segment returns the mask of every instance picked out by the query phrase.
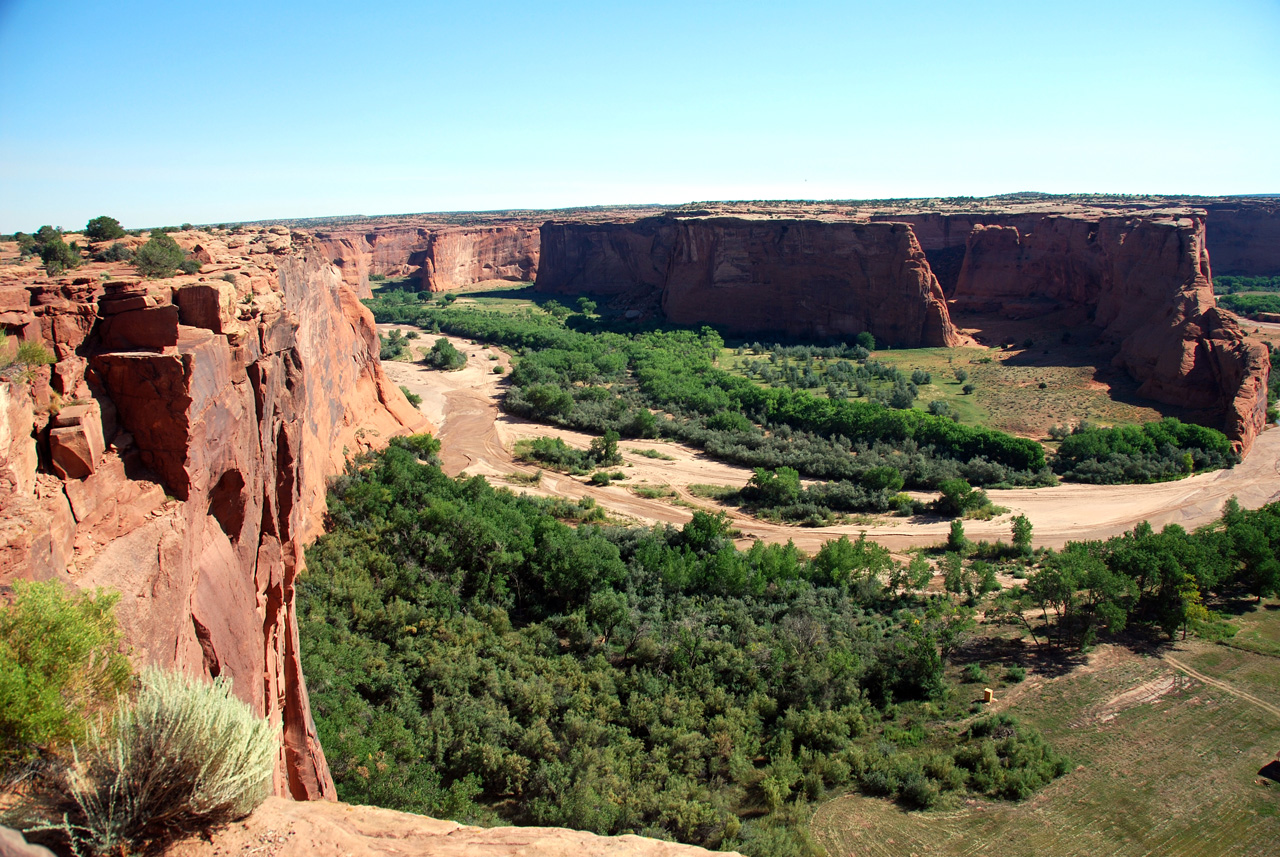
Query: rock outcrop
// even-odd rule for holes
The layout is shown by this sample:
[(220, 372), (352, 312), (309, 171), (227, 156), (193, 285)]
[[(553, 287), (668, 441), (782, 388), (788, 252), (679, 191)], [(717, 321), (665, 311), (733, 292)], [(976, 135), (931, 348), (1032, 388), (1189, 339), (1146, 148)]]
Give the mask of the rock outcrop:
[(299, 662), (293, 586), (303, 563), (303, 546), (321, 529), (326, 478), (341, 471), (347, 455), (384, 443), (393, 433), (426, 429), (425, 422), (381, 372), (378, 340), (371, 316), (307, 236), (279, 229), (219, 236), (178, 232), (179, 243), (206, 259), (206, 274), (161, 281), (100, 280), (111, 266), (91, 265), (78, 278), (47, 282), (32, 268), (22, 291), (30, 298), (20, 309), (12, 296), (0, 322), (11, 335), (46, 345), (57, 360), (52, 367), (10, 368), (0, 387), (0, 581), (58, 578), (78, 587), (108, 587), (124, 593), (117, 612), (135, 661), (233, 680), (236, 694), (281, 727), (283, 741), (275, 791), (298, 798), (334, 798), (333, 785), (313, 726)]
[[(326, 803), (300, 803), (271, 798), (245, 820), (216, 830), (208, 840), (192, 839), (177, 843), (165, 851), (165, 857), (210, 857), (221, 854), (251, 854), (262, 850), (278, 857), (696, 857), (713, 853), (702, 848), (632, 835), (608, 837), (560, 828), (518, 827), (481, 828), (373, 807)], [(715, 852), (733, 855), (737, 852)]]
[(1139, 395), (1188, 408), (1212, 408), (1224, 414), (1223, 428), (1244, 453), (1264, 426), (1269, 361), (1265, 346), (1247, 340), (1233, 317), (1218, 310), (1213, 296), (1203, 213), (1099, 216), (1071, 215), (1042, 217), (1028, 234), (1013, 226), (975, 226), (967, 239), (967, 249), (955, 292), (954, 309), (1003, 313), (1010, 318), (1033, 317), (1066, 308), (1078, 308), (1116, 349), (1114, 362), (1141, 383)]
[(381, 227), (366, 231), (317, 232), (317, 247), (322, 254), (340, 268), (344, 281), (363, 297), (369, 294), (369, 276), (414, 277), (422, 282), (421, 288), (432, 291), (445, 291), (491, 280), (532, 281), (538, 268), (539, 236), (537, 227), (532, 225), (459, 227), (405, 224)]
[(556, 293), (588, 292), (606, 295), (655, 295), (669, 321), (679, 324), (711, 323), (739, 333), (772, 332), (814, 337), (849, 337), (868, 330), (881, 342), (898, 347), (956, 345), (960, 341), (948, 315), (945, 298), (909, 226), (891, 223), (864, 223), (710, 217), (662, 217), (615, 224), (544, 224), (538, 290)]

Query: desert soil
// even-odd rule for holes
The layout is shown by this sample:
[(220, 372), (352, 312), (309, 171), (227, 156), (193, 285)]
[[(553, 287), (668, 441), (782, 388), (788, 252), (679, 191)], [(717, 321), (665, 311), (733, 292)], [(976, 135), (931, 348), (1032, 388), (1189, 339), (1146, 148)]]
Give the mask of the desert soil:
[[(1234, 495), (1245, 508), (1256, 508), (1280, 497), (1280, 430), (1271, 429), (1260, 435), (1247, 459), (1235, 468), (1153, 485), (1096, 486), (1073, 484), (1049, 488), (988, 491), (992, 501), (1010, 512), (990, 521), (965, 521), (966, 534), (972, 539), (1010, 539), (1010, 517), (1024, 513), (1033, 523), (1035, 545), (1058, 548), (1070, 540), (1109, 538), (1147, 520), (1157, 529), (1172, 522), (1193, 529), (1218, 517), (1225, 502)], [(695, 508), (726, 512), (746, 540), (792, 541), (803, 550), (814, 551), (831, 538), (862, 533), (892, 549), (931, 545), (946, 538), (950, 521), (919, 516), (911, 519), (877, 516), (826, 528), (804, 528), (769, 523), (693, 495), (687, 486), (697, 484), (744, 486), (753, 473), (750, 469), (713, 460), (697, 450), (667, 441), (625, 440), (620, 443), (626, 482), (605, 487), (588, 486), (583, 479), (545, 470), (538, 485), (509, 485), (514, 490), (573, 499), (591, 497), (613, 516), (647, 524), (659, 522), (681, 525), (690, 519)], [(462, 338), (446, 337), (469, 358), (465, 368), (452, 372), (433, 371), (419, 363), (386, 362), (383, 369), (394, 382), (423, 397), (420, 409), (439, 430), (444, 470), (451, 475), (483, 475), (500, 485), (508, 474), (534, 475), (539, 469), (515, 460), (512, 453), (517, 440), (542, 436), (558, 436), (573, 447), (586, 448), (592, 435), (514, 418), (500, 411), (499, 403), (506, 386), (511, 360), (499, 349), (476, 344)], [(656, 499), (639, 498), (628, 486), (671, 487), (675, 497)], [(639, 449), (657, 450), (673, 460), (651, 459), (631, 451)], [(435, 335), (426, 332), (413, 348), (431, 344)], [(414, 329), (407, 325), (378, 325), (381, 331)], [(493, 373), (495, 363), (504, 367), (502, 375)]]

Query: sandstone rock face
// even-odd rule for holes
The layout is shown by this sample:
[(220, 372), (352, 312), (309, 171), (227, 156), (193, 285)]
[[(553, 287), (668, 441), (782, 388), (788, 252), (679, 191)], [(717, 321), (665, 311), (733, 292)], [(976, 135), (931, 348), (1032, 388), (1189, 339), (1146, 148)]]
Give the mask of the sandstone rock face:
[(967, 241), (967, 250), (955, 293), (955, 309), (998, 311), (1012, 317), (1029, 317), (1065, 307), (1080, 307), (1118, 349), (1114, 362), (1142, 384), (1138, 393), (1156, 400), (1193, 408), (1214, 408), (1225, 414), (1223, 428), (1244, 453), (1264, 426), (1269, 362), (1264, 345), (1247, 341), (1234, 319), (1218, 310), (1213, 296), (1203, 213), (1184, 216), (1044, 216), (1027, 235), (1014, 226), (975, 226)]
[(363, 297), (369, 294), (369, 274), (378, 274), (394, 277), (413, 276), (421, 280), (422, 288), (432, 291), (446, 291), (489, 280), (531, 281), (536, 274), (539, 254), (539, 236), (537, 227), (533, 225), (456, 227), (433, 225), (399, 225), (358, 232), (323, 232), (317, 234), (317, 246), (320, 252), (340, 268), (344, 281)]
[(720, 218), (679, 222), (662, 299), (663, 310), (671, 321), (682, 324), (708, 322), (741, 332), (781, 330), (787, 334), (817, 337), (850, 337), (869, 330), (879, 342), (901, 347), (958, 345), (942, 292), (909, 226), (901, 224), (869, 224), (760, 221)]
[(24, 308), (6, 292), (6, 331), (44, 342), (60, 359), (30, 380), (0, 382), (0, 586), (17, 579), (60, 578), (77, 587), (110, 587), (124, 593), (117, 612), (136, 662), (233, 679), (236, 694), (280, 727), (283, 741), (275, 791), (297, 798), (334, 798), (334, 789), (314, 730), (300, 667), (293, 590), (306, 543), (321, 529), (326, 478), (342, 470), (347, 456), (384, 443), (392, 434), (429, 428), (381, 371), (373, 319), (325, 256), (308, 246), (308, 238), (285, 230), (222, 236), (179, 232), (187, 243), (199, 243), (212, 265), (236, 282), (185, 277), (149, 282), (124, 279), (42, 283), (32, 270)]
[(878, 341), (901, 347), (958, 345), (941, 290), (909, 225), (886, 223), (833, 223), (817, 221), (662, 217), (617, 224), (544, 224), (538, 290), (561, 293), (588, 292), (609, 295), (652, 293), (659, 296), (666, 317), (677, 324), (713, 323), (739, 333), (773, 332), (816, 337), (850, 337), (869, 330)]
[(444, 291), (490, 280), (532, 281), (537, 270), (539, 255), (539, 232), (537, 228), (521, 227), (490, 227), (486, 228), (458, 228), (433, 232), (427, 256), (421, 270), (421, 277), (430, 291)]
[(635, 291), (660, 295), (666, 281), (668, 267), (675, 239), (675, 221), (669, 218), (642, 218), (634, 222), (600, 223), (546, 222), (540, 229), (541, 243), (537, 289), (549, 293), (588, 293), (614, 295)]
[(1280, 276), (1280, 199), (1251, 199), (1201, 203), (1207, 212), (1206, 231), (1207, 240), (1212, 250), (1215, 269), (1218, 273), (1249, 276)]
[[(695, 857), (712, 853), (702, 848), (631, 835), (604, 837), (584, 832), (552, 828), (522, 827), (479, 828), (380, 808), (329, 803), (297, 803), (271, 798), (243, 822), (217, 829), (208, 841), (190, 839), (171, 846), (165, 853), (166, 857), (210, 857), (217, 854), (249, 854), (264, 849), (277, 857), (488, 857)], [(732, 855), (737, 852), (715, 852)]]

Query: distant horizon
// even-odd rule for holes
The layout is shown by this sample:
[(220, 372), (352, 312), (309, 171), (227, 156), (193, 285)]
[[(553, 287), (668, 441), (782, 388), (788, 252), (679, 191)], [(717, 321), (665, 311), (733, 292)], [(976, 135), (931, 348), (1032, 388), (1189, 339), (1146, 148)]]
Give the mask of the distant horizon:
[[(929, 195), (919, 196), (877, 197), (700, 199), (675, 202), (604, 203), (547, 207), (520, 207), (429, 209), (399, 212), (308, 215), (289, 217), (260, 217), (242, 220), (218, 220), (198, 222), (183, 219), (177, 223), (132, 224), (121, 220), (121, 227), (133, 231), (145, 231), (188, 224), (197, 229), (230, 225), (246, 225), (335, 220), (365, 220), (385, 218), (407, 218), (431, 215), (546, 213), (586, 210), (673, 208), (702, 205), (727, 205), (752, 203), (828, 204), (913, 202), (932, 200), (944, 203), (963, 200), (995, 200), (1024, 196), (1038, 196), (1050, 198), (1110, 198), (1211, 200), (1216, 199), (1280, 199), (1280, 192), (1219, 194), (1077, 192), (1055, 193), (1035, 191), (1016, 191), (982, 196), (963, 195), (945, 196)], [(31, 227), (0, 231), (0, 235), (11, 235), (17, 232), (33, 233), (42, 226), (49, 225), (68, 233), (82, 232), (84, 225), (71, 226), (50, 222)], [(90, 216), (114, 216), (109, 211)]]

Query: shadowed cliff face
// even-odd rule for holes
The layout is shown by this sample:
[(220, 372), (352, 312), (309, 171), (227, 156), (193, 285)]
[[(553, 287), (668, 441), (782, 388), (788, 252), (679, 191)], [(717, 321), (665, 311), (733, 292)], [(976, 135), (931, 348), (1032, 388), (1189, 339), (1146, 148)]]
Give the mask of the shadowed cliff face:
[(422, 288), (432, 291), (447, 291), (490, 280), (532, 281), (538, 267), (539, 237), (537, 226), (495, 226), (449, 227), (401, 225), (360, 232), (317, 232), (317, 248), (322, 255), (339, 267), (344, 281), (363, 297), (369, 295), (369, 275), (376, 274), (392, 277), (414, 276), (422, 281)]
[[(0, 383), (0, 534), (0, 585), (24, 578), (59, 578), (80, 587), (107, 586), (124, 594), (117, 612), (136, 662), (233, 679), (236, 694), (281, 727), (283, 739), (275, 790), (299, 798), (334, 798), (334, 790), (311, 718), (299, 664), (293, 586), (303, 562), (303, 547), (321, 528), (326, 478), (342, 470), (345, 454), (382, 444), (393, 433), (426, 428), (422, 419), (382, 374), (372, 319), (327, 260), (309, 248), (309, 237), (278, 230), (249, 235), (176, 234), (180, 243), (206, 260), (206, 274), (158, 281), (117, 280), (99, 286), (97, 264), (76, 279), (40, 283), (34, 270), (19, 288), (30, 299), (24, 307), (5, 289), (12, 308), (1, 318), (8, 330), (51, 347), (59, 361), (32, 380)], [(220, 271), (233, 274), (235, 285), (215, 277)]]
[(871, 224), (757, 221), (722, 218), (678, 222), (661, 303), (669, 320), (681, 324), (708, 322), (739, 332), (780, 330), (788, 334), (817, 337), (850, 337), (869, 330), (879, 342), (901, 347), (958, 345), (959, 339), (949, 318), (943, 294), (909, 226), (902, 224)]
[(657, 298), (668, 320), (678, 324), (710, 323), (741, 333), (774, 332), (813, 337), (850, 337), (869, 330), (878, 341), (901, 347), (954, 345), (960, 341), (948, 316), (943, 294), (910, 228), (902, 224), (874, 224), (711, 218), (653, 218), (618, 224), (545, 224), (542, 228), (542, 254), (537, 286), (540, 291), (563, 293), (585, 292)]
[(1280, 199), (1267, 199), (1228, 201), (1203, 204), (1207, 212), (1206, 232), (1208, 241), (1212, 249), (1215, 269), (1221, 274), (1252, 276), (1280, 276)]
[(967, 239), (967, 250), (955, 292), (956, 310), (998, 311), (1012, 318), (1028, 318), (1066, 307), (1081, 307), (1117, 350), (1114, 362), (1142, 384), (1138, 394), (1163, 402), (1193, 408), (1214, 408), (1225, 415), (1222, 427), (1244, 452), (1264, 426), (1269, 359), (1264, 345), (1247, 341), (1235, 318), (1217, 309), (1212, 288), (1203, 214), (1131, 217), (1044, 216), (1027, 234), (1015, 226), (975, 226)]

